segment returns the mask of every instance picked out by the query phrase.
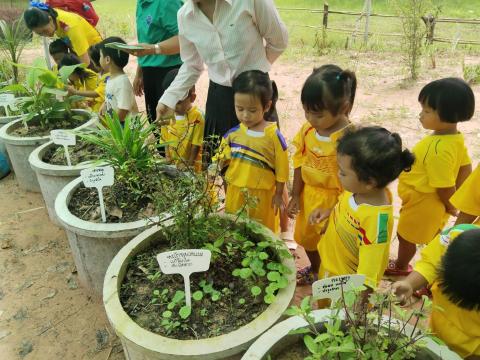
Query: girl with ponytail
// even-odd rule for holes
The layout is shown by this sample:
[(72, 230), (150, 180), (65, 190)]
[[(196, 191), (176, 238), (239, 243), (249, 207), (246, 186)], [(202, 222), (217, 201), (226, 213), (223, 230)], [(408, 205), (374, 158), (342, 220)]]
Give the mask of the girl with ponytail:
[[(232, 86), (234, 95), (235, 112), (240, 124), (228, 131), (223, 137), (218, 153), (213, 159), (220, 161), (220, 167), (228, 166), (225, 176), (227, 186), (225, 210), (230, 213), (235, 213), (239, 210), (246, 208), (249, 217), (262, 223), (273, 231), (278, 233), (279, 227), (279, 212), (286, 208), (282, 197), (286, 181), (288, 181), (289, 171), (287, 144), (272, 116), (275, 112), (275, 104), (278, 97), (277, 88), (266, 73), (256, 70), (242, 72), (233, 82)], [(249, 199), (256, 199), (254, 207), (251, 202), (246, 203), (245, 188)]]
[(365, 275), (366, 295), (377, 287), (383, 275), (388, 263), (389, 251), (394, 222), (392, 201), (392, 197), (387, 185), (396, 179), (404, 171), (409, 171), (414, 162), (414, 155), (408, 150), (403, 148), (400, 136), (381, 127), (372, 126), (348, 130), (338, 141), (337, 149), (338, 173), (340, 182), (344, 190), (332, 212), (328, 209), (318, 209), (311, 214), (310, 221), (315, 224), (328, 218), (328, 224), (325, 232), (317, 245), (321, 261), (319, 272), (319, 278), (352, 274)]
[(296, 217), (296, 222), (294, 236), (295, 241), (304, 247), (311, 265), (297, 273), (297, 284), (312, 283), (316, 278), (320, 263), (317, 247), (322, 231), (325, 227), (325, 222), (313, 225), (308, 222), (310, 213), (317, 208), (333, 209), (342, 190), (337, 174), (336, 141), (350, 125), (349, 116), (354, 103), (357, 81), (354, 73), (334, 65), (325, 65), (314, 70), (303, 86), (301, 94), (301, 100), (305, 113), (306, 122), (294, 138), (293, 143), (296, 148), (293, 160), (294, 166), (294, 181), (291, 199), (288, 206), (288, 213), (291, 218)]

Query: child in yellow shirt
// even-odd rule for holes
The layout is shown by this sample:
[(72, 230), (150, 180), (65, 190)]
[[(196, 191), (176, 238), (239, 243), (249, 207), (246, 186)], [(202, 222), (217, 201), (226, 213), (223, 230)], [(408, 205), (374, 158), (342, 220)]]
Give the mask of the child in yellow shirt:
[[(175, 109), (175, 123), (169, 123), (161, 127), (161, 136), (162, 142), (173, 142), (168, 147), (166, 153), (166, 158), (174, 162), (180, 168), (188, 166), (193, 167), (196, 172), (202, 171), (202, 151), (205, 123), (203, 115), (197, 107), (192, 105), (196, 98), (195, 87), (192, 87), (185, 98), (177, 103)], [(164, 89), (168, 88), (175, 78), (178, 73), (178, 69), (174, 69), (167, 73), (162, 84)]]
[[(240, 74), (233, 82), (234, 101), (236, 114), (240, 124), (227, 132), (223, 137), (218, 153), (215, 158), (219, 160), (221, 166), (229, 164), (225, 176), (227, 185), (225, 208), (226, 213), (235, 213), (246, 208), (249, 217), (261, 223), (276, 233), (279, 229), (279, 212), (286, 207), (282, 196), (289, 172), (287, 145), (276, 124), (268, 121), (275, 108), (278, 93), (276, 87), (267, 74), (253, 69)], [(250, 206), (251, 202), (247, 203), (242, 190), (246, 191), (251, 198), (257, 198), (256, 206)]]
[(334, 65), (325, 65), (315, 70), (307, 79), (302, 89), (301, 100), (305, 112), (306, 122), (294, 138), (293, 145), (297, 148), (293, 158), (294, 174), (292, 196), (288, 205), (288, 215), (292, 218), (296, 218), (294, 240), (305, 249), (311, 265), (297, 273), (297, 284), (311, 283), (315, 280), (320, 263), (317, 246), (324, 223), (317, 224), (313, 226), (309, 224), (308, 219), (311, 212), (317, 208), (332, 209), (335, 205), (341, 192), (341, 187), (338, 177), (338, 171), (336, 155), (336, 141), (350, 125), (348, 117), (354, 102), (357, 81), (354, 73)]
[(402, 202), (397, 232), (399, 241), (398, 255), (396, 260), (390, 260), (386, 275), (407, 275), (411, 270), (409, 263), (416, 252), (416, 244), (428, 244), (444, 226), (450, 215), (457, 215), (457, 211), (449, 200), (456, 190), (471, 172), (471, 164), (464, 142), (464, 137), (457, 129), (457, 122), (468, 121), (473, 116), (475, 104), (474, 94), (469, 85), (461, 79), (455, 78), (445, 78), (428, 83), (420, 92), (418, 99), (422, 107), (420, 115), (420, 122), (425, 129), (433, 130), (432, 134), (427, 136), (417, 143), (413, 149), (416, 160), (410, 172), (402, 174), (399, 179), (398, 192)]
[(479, 284), (480, 268), (480, 227), (475, 225), (457, 225), (441, 233), (422, 250), (420, 261), (416, 263), (415, 269), (406, 279), (393, 284), (393, 290), (402, 302), (407, 300), (415, 290), (423, 288), (428, 284), (432, 285), (433, 305), (430, 321), (430, 326), (434, 334), (445, 342), (449, 347), (463, 358), (470, 359), (478, 359), (480, 355), (480, 288)]
[(401, 172), (410, 168), (415, 158), (410, 151), (402, 149), (402, 141), (399, 135), (380, 127), (373, 126), (347, 130), (344, 136), (339, 139), (337, 148), (338, 176), (344, 191), (333, 209), (317, 209), (310, 215), (310, 223), (317, 224), (328, 218), (328, 224), (325, 232), (318, 243), (318, 249), (321, 260), (319, 278), (351, 274), (362, 274), (366, 276), (367, 294), (377, 287), (387, 265), (393, 225), (393, 212), (392, 199), (387, 185), (398, 177)]
[(49, 53), (55, 63), (53, 70), (58, 70), (58, 65), (62, 59), (65, 55), (71, 53), (69, 46), (61, 39), (56, 39), (49, 44)]
[[(71, 85), (67, 86), (67, 88), (69, 95), (77, 95), (87, 97), (91, 93), (97, 88), (98, 78), (98, 74), (94, 72), (94, 71), (84, 67), (79, 67), (69, 76), (69, 81)], [(73, 54), (65, 54), (58, 65), (59, 69), (65, 66), (79, 65), (83, 63), (81, 61), (77, 56)], [(91, 108), (92, 104), (88, 99), (84, 103), (82, 100), (81, 106)]]
[(455, 208), (459, 210), (459, 214), (456, 221), (455, 225), (462, 224), (467, 224), (474, 223), (480, 225), (479, 219), (480, 215), (480, 166), (477, 167), (468, 177), (465, 181), (450, 199), (450, 201)]

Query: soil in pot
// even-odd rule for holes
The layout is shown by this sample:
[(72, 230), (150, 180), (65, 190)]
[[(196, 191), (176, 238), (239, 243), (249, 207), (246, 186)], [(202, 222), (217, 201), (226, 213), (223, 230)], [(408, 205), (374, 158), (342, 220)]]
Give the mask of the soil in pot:
[[(159, 188), (165, 191), (175, 186), (173, 181), (159, 170), (157, 173), (153, 172), (150, 176), (145, 176), (137, 183), (141, 184), (141, 190), (134, 190), (124, 181), (119, 180), (117, 177), (113, 186), (103, 188), (103, 192), (107, 221), (109, 223), (123, 223), (141, 220), (155, 216), (165, 211), (166, 208), (159, 209), (154, 206), (154, 197)], [(73, 193), (68, 207), (72, 214), (83, 220), (98, 223), (102, 222), (99, 204), (98, 191), (94, 188), (86, 188), (82, 185)]]
[[(89, 143), (79, 140), (74, 147), (69, 147), (69, 153), (71, 161), (72, 166), (91, 161), (97, 160), (102, 156), (101, 149), (97, 148), (94, 144)], [(47, 150), (42, 158), (42, 161), (53, 165), (68, 166), (67, 160), (65, 154), (64, 147), (59, 145), (54, 145)]]
[[(279, 263), (272, 248), (268, 247), (270, 243), (256, 238), (256, 234), (251, 229), (244, 232), (232, 227), (232, 221), (212, 216), (211, 223), (204, 227), (210, 231), (201, 232), (204, 242), (213, 244), (219, 239), (218, 234), (223, 232), (221, 244), (217, 242), (219, 252), (213, 251), (212, 261), (208, 272), (191, 274), (192, 303), (191, 314), (186, 320), (182, 316), (182, 308), (185, 304), (183, 278), (179, 275), (166, 275), (160, 272), (156, 255), (162, 252), (171, 250), (166, 244), (161, 232), (148, 248), (131, 259), (120, 292), (120, 298), (123, 308), (140, 327), (166, 337), (183, 340), (209, 338), (229, 333), (249, 323), (259, 316), (268, 306), (264, 299), (266, 289), (271, 283), (270, 269), (277, 269), (285, 266)], [(266, 247), (262, 249), (264, 261), (262, 265), (265, 269), (263, 276), (255, 275), (246, 279), (233, 275), (237, 269), (243, 268), (246, 254), (261, 245)], [(212, 227), (216, 227), (219, 231), (211, 231)], [(245, 242), (250, 244), (244, 247)]]
[(45, 136), (50, 135), (51, 130), (60, 129), (73, 129), (80, 126), (89, 120), (89, 116), (86, 114), (75, 114), (72, 118), (56, 119), (47, 123), (46, 126), (41, 126), (38, 120), (34, 119), (28, 122), (28, 127), (22, 126), (19, 127), (13, 131), (12, 131), (11, 135), (19, 137), (28, 137)]

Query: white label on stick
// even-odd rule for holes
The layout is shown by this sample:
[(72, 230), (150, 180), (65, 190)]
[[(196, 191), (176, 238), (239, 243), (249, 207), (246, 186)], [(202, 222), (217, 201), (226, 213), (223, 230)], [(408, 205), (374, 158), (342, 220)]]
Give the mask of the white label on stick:
[(52, 130), (50, 134), (51, 139), (55, 144), (59, 145), (70, 146), (74, 146), (76, 143), (76, 137), (74, 133), (68, 131), (62, 130)]
[(0, 94), (0, 106), (4, 106), (3, 107), (13, 104), (15, 101), (15, 97), (13, 94), (5, 93), (4, 94)]
[(180, 274), (183, 276), (185, 285), (185, 291), (186, 305), (190, 307), (191, 305), (190, 276), (192, 273), (208, 271), (210, 264), (211, 254), (210, 250), (188, 249), (186, 250), (178, 250), (161, 253), (157, 255), (157, 260), (159, 264), (161, 271), (166, 274)]
[(83, 181), (85, 187), (89, 188), (93, 187), (97, 188), (102, 219), (103, 222), (106, 222), (106, 215), (103, 197), (102, 187), (107, 186), (112, 186), (114, 182), (114, 169), (110, 166), (105, 167), (98, 167), (91, 169), (86, 169), (82, 170), (80, 174)]
[(365, 279), (365, 275), (354, 274), (352, 275), (345, 275), (333, 277), (322, 279), (317, 281), (312, 284), (312, 292), (313, 298), (318, 299), (331, 299), (333, 302), (340, 298), (342, 294), (342, 286), (344, 293), (348, 291), (358, 287), (364, 284)]
[(114, 182), (114, 170), (110, 165), (105, 167), (98, 167), (89, 169), (85, 169), (81, 171), (81, 176), (84, 183), (85, 187), (93, 187), (100, 188), (106, 186), (112, 186)]

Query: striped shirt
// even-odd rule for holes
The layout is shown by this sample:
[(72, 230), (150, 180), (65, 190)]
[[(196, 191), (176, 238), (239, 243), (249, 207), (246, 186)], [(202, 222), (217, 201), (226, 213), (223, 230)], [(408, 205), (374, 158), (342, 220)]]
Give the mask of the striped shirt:
[(193, 0), (187, 0), (177, 14), (178, 21), (180, 52), (183, 63), (176, 78), (159, 101), (172, 109), (182, 99), (195, 84), (207, 64), (210, 81), (225, 86), (231, 86), (233, 81), (240, 73), (250, 70), (260, 70), (268, 73), (271, 65), (286, 48), (288, 40), (287, 30), (280, 17), (272, 0), (216, 0), (216, 7), (213, 17), (213, 24), (204, 14)]

